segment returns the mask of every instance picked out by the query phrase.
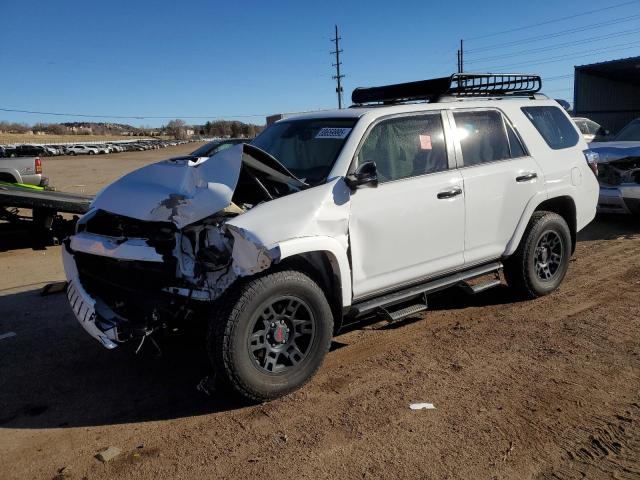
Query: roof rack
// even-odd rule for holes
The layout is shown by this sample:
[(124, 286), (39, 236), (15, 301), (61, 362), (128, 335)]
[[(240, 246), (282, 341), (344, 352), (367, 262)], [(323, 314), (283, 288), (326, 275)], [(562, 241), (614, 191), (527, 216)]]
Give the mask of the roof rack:
[(541, 88), (541, 79), (539, 75), (504, 73), (505, 74), (483, 73), (470, 74), (464, 73), (457, 73), (450, 76), (413, 82), (368, 88), (356, 88), (352, 93), (352, 102), (359, 105), (374, 103), (391, 104), (424, 100), (436, 103), (441, 97), (446, 95), (460, 97), (491, 96), (529, 96), (538, 92)]

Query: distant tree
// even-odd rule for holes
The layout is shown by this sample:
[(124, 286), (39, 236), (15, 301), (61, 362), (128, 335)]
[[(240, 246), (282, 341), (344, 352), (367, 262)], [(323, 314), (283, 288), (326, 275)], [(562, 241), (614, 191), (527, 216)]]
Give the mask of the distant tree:
[(184, 121), (179, 119), (176, 119), (169, 122), (166, 127), (167, 132), (176, 139), (181, 140), (186, 138), (186, 125)]

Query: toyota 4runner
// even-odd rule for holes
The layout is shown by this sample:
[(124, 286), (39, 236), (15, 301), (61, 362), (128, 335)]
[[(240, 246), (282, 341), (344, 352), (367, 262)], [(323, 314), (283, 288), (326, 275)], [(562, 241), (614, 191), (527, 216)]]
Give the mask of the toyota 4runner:
[(379, 314), (391, 322), (426, 309), (428, 294), (452, 286), (472, 294), (506, 282), (516, 292), (531, 299), (554, 291), (564, 279), (576, 241), (576, 233), (594, 218), (598, 196), (594, 155), (559, 104), (540, 94), (541, 78), (533, 75), (458, 74), (449, 77), (388, 86), (355, 89), (352, 108), (306, 114), (281, 120), (266, 128), (251, 144), (233, 146), (209, 158), (179, 157), (144, 167), (107, 186), (95, 199), (89, 212), (79, 220), (75, 234), (66, 240), (63, 255), (70, 304), (81, 325), (107, 349), (128, 341), (140, 347), (146, 338), (181, 327), (195, 317), (208, 321), (206, 343), (215, 376), (248, 398), (266, 401), (300, 388), (319, 369), (335, 333), (344, 325)]

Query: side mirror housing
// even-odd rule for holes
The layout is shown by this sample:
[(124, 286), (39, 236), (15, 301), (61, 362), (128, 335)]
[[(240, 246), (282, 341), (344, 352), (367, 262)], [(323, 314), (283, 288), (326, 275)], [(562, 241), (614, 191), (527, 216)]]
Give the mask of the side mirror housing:
[(362, 186), (369, 185), (373, 187), (377, 187), (378, 181), (377, 168), (375, 162), (371, 161), (361, 164), (354, 173), (344, 178), (347, 184), (352, 190)]

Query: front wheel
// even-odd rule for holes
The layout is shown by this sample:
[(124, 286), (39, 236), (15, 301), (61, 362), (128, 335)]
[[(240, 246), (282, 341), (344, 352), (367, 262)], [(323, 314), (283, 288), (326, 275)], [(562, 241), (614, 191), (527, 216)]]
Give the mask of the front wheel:
[(218, 318), (213, 318), (209, 328), (207, 349), (218, 378), (245, 397), (258, 401), (265, 401), (285, 395), (303, 386), (318, 370), (330, 346), (333, 329), (333, 316), (328, 301), (319, 286), (307, 274), (294, 270), (287, 270), (272, 273), (240, 283), (226, 292), (220, 301)]
[(567, 271), (571, 254), (572, 243), (570, 230), (565, 220), (557, 213), (541, 211), (534, 213), (527, 227), (515, 253), (505, 261), (505, 275), (508, 285), (519, 293), (529, 298), (534, 298), (548, 294), (558, 288)]

